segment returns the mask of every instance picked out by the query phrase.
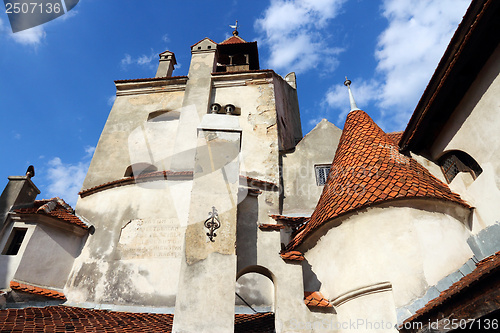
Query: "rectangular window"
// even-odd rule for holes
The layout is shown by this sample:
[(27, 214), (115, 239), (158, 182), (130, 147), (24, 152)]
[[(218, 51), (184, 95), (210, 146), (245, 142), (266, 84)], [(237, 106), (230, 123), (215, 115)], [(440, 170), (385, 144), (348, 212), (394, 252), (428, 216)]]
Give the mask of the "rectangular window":
[(315, 165), (315, 170), (317, 185), (320, 186), (325, 185), (330, 171), (330, 165), (317, 165), (316, 167)]
[(18, 253), (25, 236), (27, 231), (27, 228), (13, 228), (13, 229), (9, 237), (9, 239), (2, 253), (4, 255), (17, 255), (17, 252)]

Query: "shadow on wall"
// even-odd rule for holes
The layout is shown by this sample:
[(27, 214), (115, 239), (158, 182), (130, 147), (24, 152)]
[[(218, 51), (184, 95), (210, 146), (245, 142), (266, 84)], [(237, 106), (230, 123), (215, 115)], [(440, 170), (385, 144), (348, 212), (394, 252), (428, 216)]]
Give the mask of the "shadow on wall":
[(236, 243), (237, 265), (237, 271), (239, 272), (246, 267), (257, 264), (257, 239), (258, 217), (258, 201), (256, 197), (248, 195), (239, 203), (237, 211), (237, 234)]

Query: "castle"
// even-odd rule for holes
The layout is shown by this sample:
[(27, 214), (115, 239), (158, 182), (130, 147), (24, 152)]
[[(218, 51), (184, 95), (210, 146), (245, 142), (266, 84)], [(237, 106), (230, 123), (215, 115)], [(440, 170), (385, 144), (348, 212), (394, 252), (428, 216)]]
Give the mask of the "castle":
[(35, 200), (40, 192), (32, 181), (33, 167), (23, 176), (12, 176), (0, 199), (0, 246), (1, 330), (53, 328), (60, 331), (177, 332), (419, 332), (458, 330), (458, 324), (481, 325), (498, 323), (500, 303), (499, 281), (500, 252), (500, 133), (500, 35), (500, 3), (490, 0), (473, 0), (403, 132), (385, 133), (355, 102), (348, 79), (345, 84), (351, 105), (343, 130), (323, 119), (307, 136), (302, 134), (295, 73), (282, 77), (271, 70), (260, 70), (257, 43), (244, 41), (236, 32), (220, 44), (206, 37), (192, 46), (188, 76), (172, 76), (176, 60), (173, 52), (161, 52), (156, 77), (116, 81), (116, 98), (98, 143), (75, 209), (59, 198)]

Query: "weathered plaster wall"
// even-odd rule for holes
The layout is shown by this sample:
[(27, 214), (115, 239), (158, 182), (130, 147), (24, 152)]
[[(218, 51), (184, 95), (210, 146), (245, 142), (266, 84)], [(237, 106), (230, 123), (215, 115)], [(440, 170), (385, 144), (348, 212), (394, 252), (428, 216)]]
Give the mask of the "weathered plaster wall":
[(302, 133), (298, 99), (297, 94), (297, 90), (294, 88), (282, 78), (280, 76), (274, 75), (273, 80), (275, 88), (275, 100), (277, 112), (277, 118), (280, 150), (289, 150), (294, 148), (296, 144), (302, 137)]
[[(169, 156), (168, 151), (172, 149), (173, 134), (160, 136), (165, 133), (171, 133), (174, 122), (161, 122), (155, 123), (147, 122), (149, 113), (160, 110), (177, 110), (181, 109), (184, 91), (175, 92), (134, 95), (117, 96), (98, 143), (83, 186), (85, 189), (118, 179), (124, 176), (125, 171), (128, 166), (139, 161), (156, 165), (159, 169), (169, 164)], [(165, 144), (166, 150), (157, 149)]]
[[(438, 201), (413, 200), (411, 201), (398, 201), (360, 211), (326, 226), (310, 239), (308, 247), (317, 242), (315, 246), (306, 252), (305, 256), (321, 284), (320, 291), (329, 299), (333, 300), (344, 294), (363, 287), (385, 282), (391, 282), (395, 306), (400, 307), (423, 295), (429, 286), (435, 285), (440, 279), (462, 266), (473, 254), (466, 242), (471, 232), (467, 229), (468, 210), (455, 204)], [(388, 306), (386, 303), (379, 306)]]
[(222, 105), (233, 104), (242, 113), (238, 117), (240, 127), (242, 131), (241, 152), (241, 174), (279, 184), (278, 157), (278, 150), (276, 116), (276, 105), (274, 99), (274, 86), (271, 79), (255, 79), (243, 80), (235, 80), (224, 86), (215, 87), (212, 92), (213, 102)]
[(2, 232), (2, 237), (0, 241), (0, 248), (3, 252), (5, 249), (11, 233), (14, 227), (21, 228), (26, 228), (27, 230), (26, 234), (17, 255), (0, 255), (0, 289), (9, 288), (10, 281), (13, 279), (25, 251), (28, 243), (30, 239), (34, 232), (36, 226), (34, 224), (30, 224), (20, 221), (13, 222), (8, 218)]
[(95, 228), (95, 233), (89, 237), (81, 255), (76, 259), (66, 288), (68, 300), (73, 303), (106, 303), (139, 306), (174, 307), (183, 248), (182, 248), (189, 206), (189, 198), (193, 181), (173, 181), (157, 181), (124, 186), (102, 191), (78, 200), (78, 214), (91, 221)]
[(324, 119), (296, 145), (295, 152), (283, 154), (283, 169), (282, 173), (284, 190), (283, 209), (284, 214), (302, 213), (306, 215), (311, 214), (315, 207), (323, 190), (323, 186), (318, 186), (316, 180), (315, 169), (315, 165), (329, 165), (332, 163), (342, 131), (325, 119)]
[(38, 223), (26, 246), (25, 250), (14, 277), (17, 280), (44, 286), (53, 287), (61, 289), (65, 286), (67, 279), (74, 261), (80, 252), (83, 239), (83, 235), (76, 235), (71, 232), (57, 227), (53, 227)]
[(476, 233), (488, 226), (493, 224), (500, 220), (500, 212), (498, 208), (498, 202), (500, 202), (500, 158), (500, 131), (500, 104), (497, 99), (500, 94), (500, 46), (492, 55), (452, 115), (441, 134), (436, 140), (431, 150), (432, 157), (435, 161), (443, 154), (451, 150), (458, 150), (466, 152), (476, 160), (483, 170), (482, 174), (474, 181), (463, 176), (456, 177), (449, 186), (458, 193), (473, 206), (476, 207), (473, 224), (473, 232)]

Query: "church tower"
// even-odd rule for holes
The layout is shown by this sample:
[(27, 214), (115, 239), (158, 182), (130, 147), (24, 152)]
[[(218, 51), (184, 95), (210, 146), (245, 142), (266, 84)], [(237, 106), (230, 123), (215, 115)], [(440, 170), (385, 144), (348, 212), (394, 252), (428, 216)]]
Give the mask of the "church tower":
[[(264, 240), (275, 258), (276, 264), (287, 268), (277, 254), (281, 249), (280, 233), (267, 233), (259, 239), (258, 223), (276, 223), (269, 215), (281, 214), (280, 181), (280, 154), (293, 149), (302, 136), (296, 89), (295, 76), (290, 74), (285, 80), (271, 70), (259, 70), (257, 42), (246, 42), (236, 33), (221, 43), (205, 38), (191, 46), (191, 63), (187, 76), (171, 76), (176, 56), (170, 51), (162, 52), (157, 73), (155, 78), (114, 81), (117, 89), (116, 99), (100, 138), (76, 207), (78, 214), (92, 222), (96, 232), (89, 236), (81, 255), (76, 259), (66, 287), (69, 303), (162, 308), (175, 313), (174, 331), (206, 331), (209, 322), (215, 332), (230, 331), (234, 328), (235, 284), (238, 276), (259, 267), (258, 243)], [(218, 315), (214, 317), (213, 307), (217, 307)], [(303, 283), (298, 273), (297, 283)]]

